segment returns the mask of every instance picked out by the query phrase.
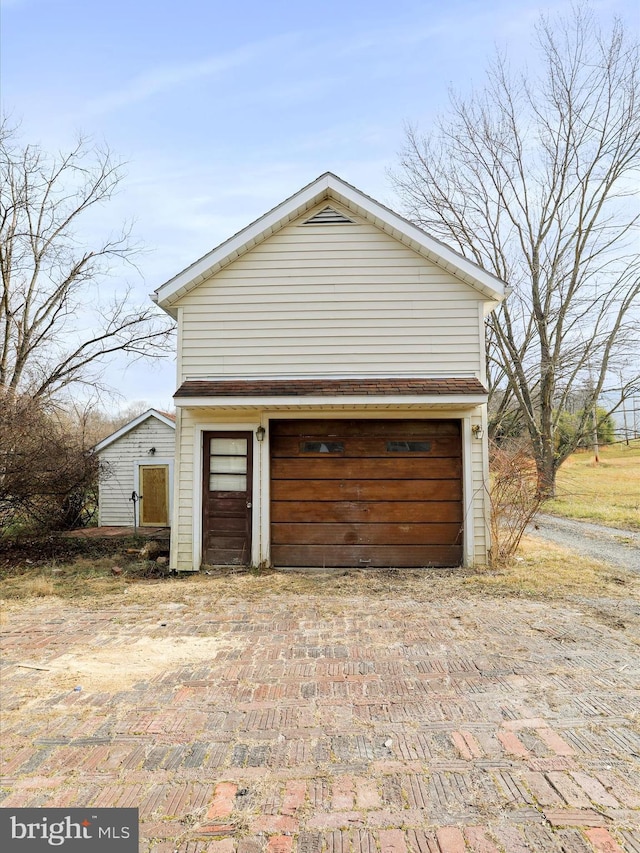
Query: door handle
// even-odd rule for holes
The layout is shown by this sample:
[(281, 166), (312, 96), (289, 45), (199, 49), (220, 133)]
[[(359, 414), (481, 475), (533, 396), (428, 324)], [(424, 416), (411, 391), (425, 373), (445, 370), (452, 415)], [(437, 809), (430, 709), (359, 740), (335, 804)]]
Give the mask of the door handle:
[(247, 502), (246, 505), (247, 508), (251, 508), (252, 507), (252, 503), (251, 502)]

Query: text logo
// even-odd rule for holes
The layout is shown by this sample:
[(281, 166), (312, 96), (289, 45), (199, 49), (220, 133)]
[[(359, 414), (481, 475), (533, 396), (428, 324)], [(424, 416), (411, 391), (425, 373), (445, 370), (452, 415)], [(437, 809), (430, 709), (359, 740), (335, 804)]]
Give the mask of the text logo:
[(24, 808), (20, 809), (0, 808), (0, 849), (16, 853), (41, 853), (45, 851), (60, 850), (66, 853), (94, 853), (138, 853), (138, 808), (71, 809), (51, 808)]

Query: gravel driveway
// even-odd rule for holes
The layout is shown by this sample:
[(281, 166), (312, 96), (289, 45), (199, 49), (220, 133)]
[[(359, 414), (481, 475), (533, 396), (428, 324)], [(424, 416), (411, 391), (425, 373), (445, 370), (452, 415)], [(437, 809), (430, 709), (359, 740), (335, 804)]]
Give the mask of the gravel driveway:
[(596, 524), (539, 513), (527, 532), (535, 537), (551, 541), (562, 546), (576, 551), (583, 555), (632, 571), (640, 572), (640, 533), (629, 530), (617, 529)]

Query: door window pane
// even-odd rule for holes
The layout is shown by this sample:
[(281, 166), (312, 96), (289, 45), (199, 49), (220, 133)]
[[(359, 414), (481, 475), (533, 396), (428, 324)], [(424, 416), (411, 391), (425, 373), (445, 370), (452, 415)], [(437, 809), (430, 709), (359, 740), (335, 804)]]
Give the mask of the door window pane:
[(210, 454), (219, 454), (241, 456), (247, 454), (247, 438), (213, 438), (210, 442)]
[(247, 469), (247, 460), (246, 456), (212, 456), (210, 459), (210, 473), (246, 473)]
[(209, 480), (209, 487), (210, 491), (233, 491), (244, 492), (247, 488), (247, 479), (246, 475), (225, 474), (211, 474)]

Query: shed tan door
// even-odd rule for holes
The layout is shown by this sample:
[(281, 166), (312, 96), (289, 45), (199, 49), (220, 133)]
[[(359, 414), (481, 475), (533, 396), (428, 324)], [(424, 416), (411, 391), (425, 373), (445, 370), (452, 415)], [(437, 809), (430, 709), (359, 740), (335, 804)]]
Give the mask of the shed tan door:
[(251, 432), (205, 432), (203, 439), (203, 565), (249, 565), (251, 561), (252, 507), (252, 443), (253, 437)]
[(456, 566), (461, 564), (463, 536), (461, 425), (457, 420), (402, 421), (382, 420), (284, 420), (271, 422), (271, 559), (274, 566), (355, 567), (407, 567)]
[(169, 526), (169, 465), (147, 465), (140, 466), (139, 473), (140, 496), (139, 511), (140, 526)]

